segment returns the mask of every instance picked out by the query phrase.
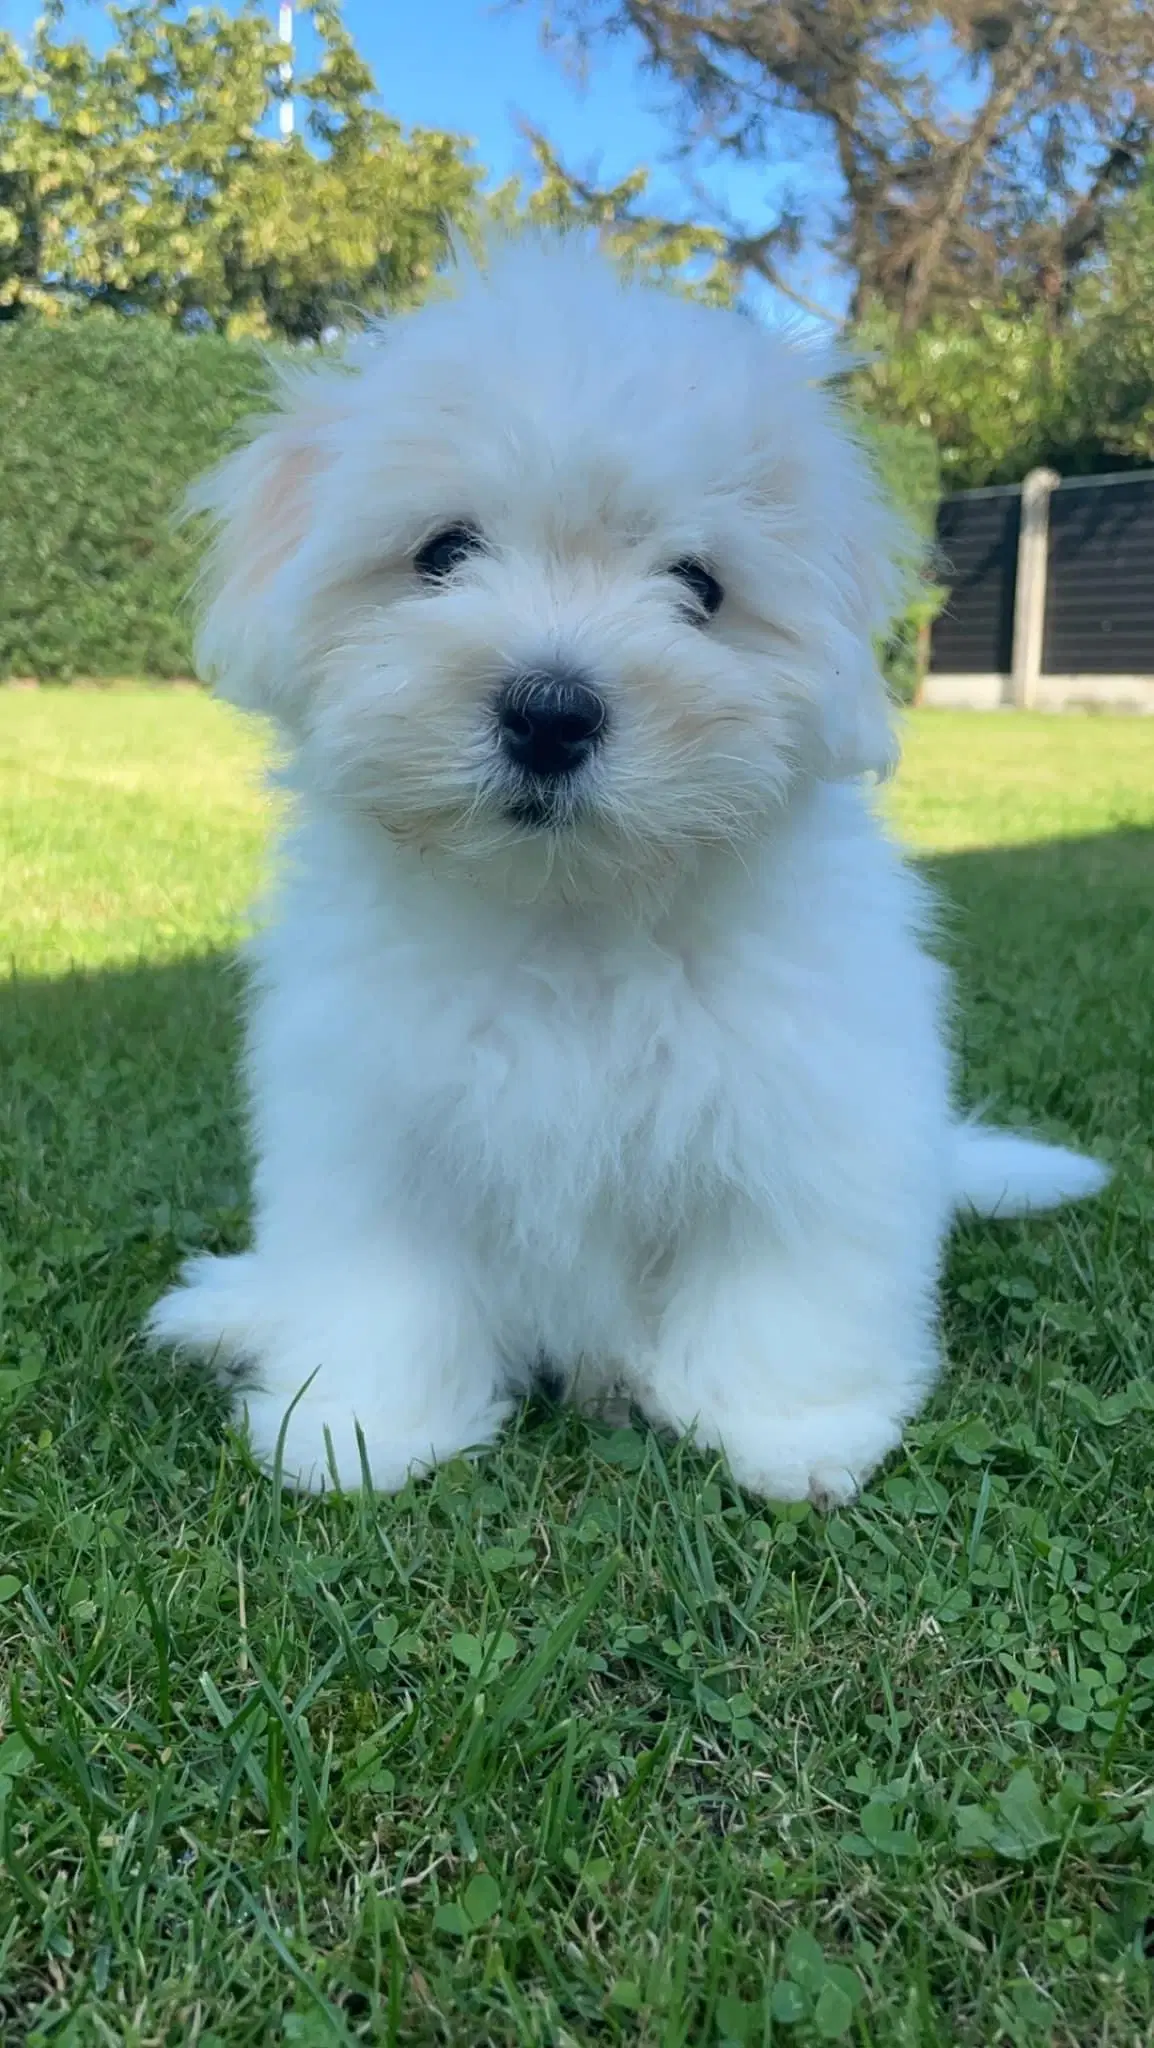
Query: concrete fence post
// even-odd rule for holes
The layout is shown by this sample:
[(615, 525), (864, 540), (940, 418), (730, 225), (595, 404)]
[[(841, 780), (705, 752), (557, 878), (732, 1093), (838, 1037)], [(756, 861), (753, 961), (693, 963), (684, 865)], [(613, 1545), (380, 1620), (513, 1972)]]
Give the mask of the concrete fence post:
[(1016, 708), (1029, 708), (1035, 699), (1037, 682), (1041, 671), (1046, 602), (1050, 494), (1061, 480), (1056, 472), (1041, 467), (1029, 472), (1022, 483), (1020, 523), (1017, 557), (1012, 654), (1011, 701)]

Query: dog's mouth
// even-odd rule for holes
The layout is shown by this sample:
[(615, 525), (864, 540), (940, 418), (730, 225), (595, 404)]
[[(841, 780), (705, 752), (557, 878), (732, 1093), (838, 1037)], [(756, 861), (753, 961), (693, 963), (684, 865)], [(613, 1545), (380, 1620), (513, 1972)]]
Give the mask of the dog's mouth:
[(579, 802), (568, 785), (552, 786), (527, 782), (506, 798), (503, 807), (506, 818), (521, 829), (532, 832), (565, 830), (573, 825), (579, 813)]

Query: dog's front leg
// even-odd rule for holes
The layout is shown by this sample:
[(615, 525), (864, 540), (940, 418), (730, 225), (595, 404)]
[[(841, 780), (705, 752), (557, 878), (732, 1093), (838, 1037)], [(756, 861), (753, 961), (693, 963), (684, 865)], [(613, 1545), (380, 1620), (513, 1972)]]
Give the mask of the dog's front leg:
[(159, 1303), (149, 1323), (152, 1339), (204, 1357), (236, 1386), (255, 1457), (270, 1471), (279, 1466), (286, 1485), (315, 1492), (334, 1482), (349, 1490), (368, 1481), (383, 1492), (398, 1489), (410, 1474), (492, 1440), (511, 1407), (503, 1391), (503, 1367), (464, 1273), (451, 1259), (417, 1242), (409, 1230), (380, 1228), (357, 1242), (326, 1235), (323, 1228), (306, 1237), (267, 1240), (243, 1256), (198, 1258), (187, 1267), (182, 1282)]
[(651, 1419), (723, 1452), (739, 1485), (763, 1497), (831, 1505), (851, 1499), (872, 1469), (900, 1442), (903, 1424), (919, 1406), (938, 1366), (931, 1308), (937, 1244), (929, 1231), (863, 1240), (828, 1230), (789, 1247), (755, 1224), (738, 1232), (709, 1228), (675, 1263), (672, 1288), (637, 1398)]

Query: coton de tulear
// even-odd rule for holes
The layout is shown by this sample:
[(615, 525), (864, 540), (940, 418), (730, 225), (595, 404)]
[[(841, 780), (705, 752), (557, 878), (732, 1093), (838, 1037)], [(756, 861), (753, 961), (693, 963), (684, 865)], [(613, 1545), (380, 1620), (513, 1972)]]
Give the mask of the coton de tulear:
[(542, 1365), (584, 1404), (622, 1387), (650, 1420), (723, 1452), (741, 1485), (772, 1498), (844, 1501), (899, 1439), (938, 1371), (935, 1298), (943, 1239), (956, 1209), (1014, 1213), (1095, 1192), (1107, 1177), (1092, 1160), (961, 1121), (952, 1105), (943, 972), (923, 945), (924, 894), (876, 820), (869, 784), (894, 763), (892, 718), (873, 649), (894, 601), (900, 537), (811, 348), (622, 276), (580, 241), (513, 244), (423, 309), (380, 328), (342, 364), (289, 377), (282, 408), (201, 492), (218, 523), (200, 656), (233, 702), (273, 716), (290, 750), (295, 807), (270, 916), (253, 952), (248, 1059), (256, 1159), (254, 1248), (238, 1256), (197, 1258), (152, 1315), (153, 1339), (205, 1355), (238, 1386), (256, 1456), (298, 1486), (401, 1486), (409, 1473), (491, 1440)]

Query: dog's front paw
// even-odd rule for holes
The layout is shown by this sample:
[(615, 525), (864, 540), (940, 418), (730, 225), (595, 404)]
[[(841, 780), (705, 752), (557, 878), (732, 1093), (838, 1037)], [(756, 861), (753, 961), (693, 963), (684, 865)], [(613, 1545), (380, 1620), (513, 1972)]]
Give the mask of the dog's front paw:
[(819, 1406), (782, 1417), (758, 1416), (710, 1429), (707, 1441), (723, 1451), (736, 1482), (749, 1492), (776, 1501), (806, 1501), (824, 1511), (850, 1503), (885, 1456), (901, 1444), (902, 1420), (864, 1402)]
[(403, 1427), (366, 1403), (358, 1413), (349, 1403), (303, 1393), (298, 1400), (288, 1394), (255, 1390), (244, 1394), (239, 1417), (255, 1460), (270, 1474), (278, 1474), (285, 1487), (301, 1492), (352, 1491), (365, 1486), (380, 1492), (396, 1492), (411, 1478), (428, 1472), (435, 1464), (483, 1447), (496, 1436), (508, 1412), (508, 1403), (493, 1401), (470, 1416), (457, 1410), (429, 1414), (424, 1427)]
[(690, 1436), (703, 1448), (723, 1451), (736, 1481), (751, 1494), (830, 1508), (852, 1500), (881, 1461), (899, 1445), (904, 1422), (917, 1411), (936, 1370), (936, 1349), (927, 1298), (912, 1274), (887, 1266), (884, 1243), (875, 1256), (835, 1236), (827, 1245), (819, 1239), (787, 1255), (779, 1246), (748, 1246), (732, 1257), (724, 1241), (690, 1255), (680, 1286), (674, 1289), (639, 1391), (648, 1415)]
[(233, 1387), (255, 1458), (267, 1471), (279, 1471), (286, 1486), (313, 1493), (333, 1486), (397, 1491), (410, 1476), (492, 1441), (511, 1409), (496, 1351), (449, 1281), (414, 1264), (388, 1266), (384, 1247), (377, 1258), (357, 1265), (347, 1257), (339, 1266), (277, 1265), (257, 1254), (198, 1259), (186, 1271), (183, 1284), (160, 1302), (148, 1325), (152, 1340), (202, 1357)]

